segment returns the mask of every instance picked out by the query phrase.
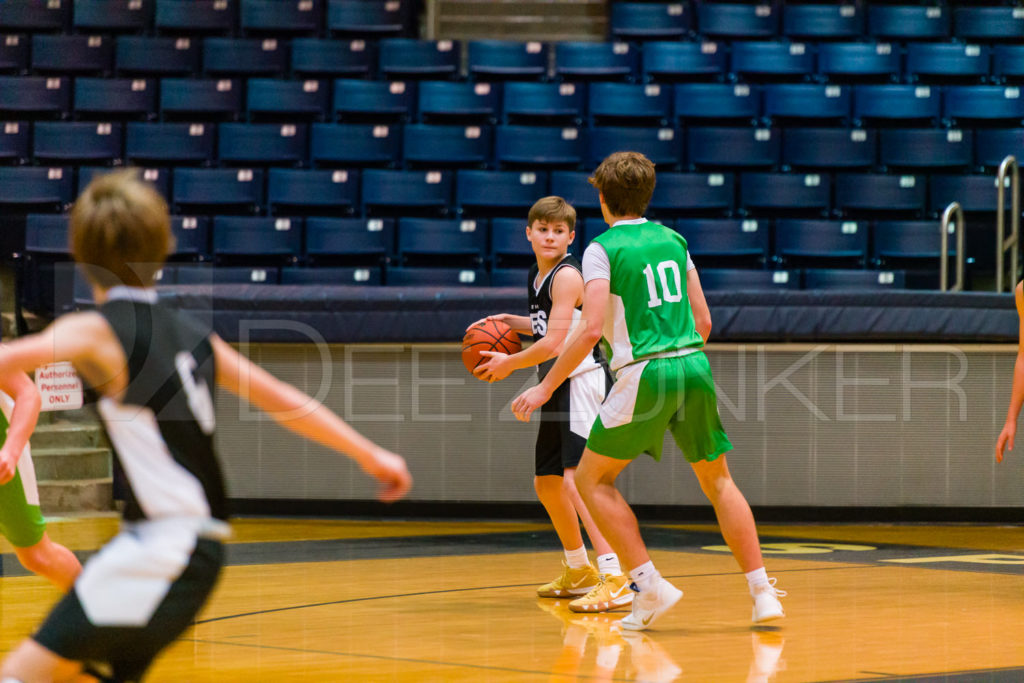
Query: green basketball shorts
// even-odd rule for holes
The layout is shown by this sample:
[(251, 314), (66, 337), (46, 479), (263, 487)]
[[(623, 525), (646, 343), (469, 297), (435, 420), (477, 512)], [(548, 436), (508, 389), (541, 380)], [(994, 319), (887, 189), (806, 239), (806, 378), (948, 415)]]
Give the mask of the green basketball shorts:
[(25, 451), (20, 461), (14, 478), (0, 487), (0, 533), (16, 548), (25, 548), (33, 546), (41, 540), (46, 528), (45, 522), (40, 510), (34, 470), (30, 454)]
[(688, 462), (711, 461), (733, 447), (721, 424), (711, 370), (706, 356), (701, 350), (686, 355), (640, 361), (621, 369), (590, 432), (587, 447), (598, 454), (619, 459), (632, 459), (643, 453), (648, 453), (656, 460), (660, 460), (665, 431), (669, 430)]

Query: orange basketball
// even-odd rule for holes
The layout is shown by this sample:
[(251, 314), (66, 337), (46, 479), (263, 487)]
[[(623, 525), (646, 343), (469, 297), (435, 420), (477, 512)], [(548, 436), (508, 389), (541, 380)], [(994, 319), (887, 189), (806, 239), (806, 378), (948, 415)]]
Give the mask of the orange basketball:
[(479, 365), (485, 361), (486, 357), (481, 355), (480, 351), (495, 351), (510, 354), (518, 353), (522, 348), (518, 335), (506, 324), (497, 320), (486, 320), (471, 327), (464, 336), (461, 356), (465, 367), (471, 372)]

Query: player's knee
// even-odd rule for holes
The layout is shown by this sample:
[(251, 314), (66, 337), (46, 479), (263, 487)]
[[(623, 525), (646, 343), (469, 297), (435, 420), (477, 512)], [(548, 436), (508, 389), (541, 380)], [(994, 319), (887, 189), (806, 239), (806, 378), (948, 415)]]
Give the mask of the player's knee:
[(23, 567), (34, 574), (45, 574), (52, 564), (50, 553), (40, 544), (26, 548), (16, 549), (16, 554)]
[(534, 487), (538, 497), (543, 498), (552, 495), (560, 495), (562, 490), (563, 482), (563, 477), (555, 475), (539, 475), (534, 477)]

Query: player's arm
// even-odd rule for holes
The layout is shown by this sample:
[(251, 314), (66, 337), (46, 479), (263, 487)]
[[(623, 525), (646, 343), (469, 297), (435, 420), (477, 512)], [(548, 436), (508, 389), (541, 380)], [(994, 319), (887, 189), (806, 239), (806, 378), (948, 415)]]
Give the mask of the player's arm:
[(1004, 426), (998, 438), (995, 450), (997, 462), (1001, 462), (1004, 456), (1005, 449), (1013, 450), (1017, 419), (1024, 403), (1024, 282), (1016, 284), (1015, 299), (1019, 320), (1019, 332), (1018, 351), (1015, 363), (1010, 402)]
[(378, 497), (387, 502), (398, 500), (411, 488), (412, 480), (403, 458), (379, 446), (357, 432), (326, 406), (293, 386), (278, 379), (262, 368), (250, 361), (217, 336), (211, 337), (216, 362), (216, 380), (219, 385), (260, 408), (287, 429), (350, 457), (368, 474), (385, 485)]
[(41, 399), (34, 383), (24, 372), (13, 372), (0, 377), (0, 390), (13, 397), (14, 403), (6, 436), (0, 452), (0, 484), (6, 483), (12, 479), (17, 469), (18, 464), (37, 422), (41, 406)]
[(565, 267), (556, 272), (551, 286), (552, 306), (545, 336), (524, 350), (512, 355), (491, 351), (480, 352), (489, 359), (473, 370), (476, 376), (486, 381), (500, 381), (516, 370), (534, 366), (558, 355), (571, 326), (576, 302), (581, 299), (583, 292), (583, 284), (582, 277), (576, 269)]
[(696, 268), (690, 268), (687, 273), (687, 294), (693, 315), (696, 330), (706, 344), (712, 327), (711, 315), (702, 288)]
[(524, 392), (513, 401), (512, 409), (518, 420), (529, 421), (531, 413), (548, 401), (554, 391), (585, 358), (602, 337), (607, 304), (610, 296), (610, 283), (608, 279), (599, 278), (588, 281), (584, 288), (581, 329), (570, 338), (566, 346), (541, 383)]
[(467, 331), (472, 327), (484, 322), (491, 320), (502, 322), (509, 326), (515, 332), (522, 335), (528, 335), (532, 334), (532, 326), (529, 317), (526, 316), (504, 313), (491, 315), (476, 321), (467, 327)]

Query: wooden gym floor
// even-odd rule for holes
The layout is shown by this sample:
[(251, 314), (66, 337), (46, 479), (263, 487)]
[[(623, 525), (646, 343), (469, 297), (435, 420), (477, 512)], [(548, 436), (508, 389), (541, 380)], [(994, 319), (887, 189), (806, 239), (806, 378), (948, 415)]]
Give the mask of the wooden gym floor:
[[(621, 615), (574, 615), (563, 602), (536, 598), (533, 588), (558, 574), (560, 556), (554, 534), (542, 523), (302, 520), (239, 518), (221, 583), (196, 624), (156, 662), (148, 681), (780, 681), (1024, 681), (1024, 528), (973, 526), (761, 526), (769, 572), (789, 594), (783, 601), (789, 616), (775, 625), (752, 628), (746, 585), (713, 525), (645, 525), (644, 532), (659, 570), (685, 592), (683, 600), (648, 632), (624, 635), (612, 626)], [(59, 594), (42, 580), (26, 575), (6, 546), (0, 568), (0, 650), (6, 651), (32, 631)], [(116, 532), (116, 519), (100, 517), (51, 522), (50, 536), (78, 551), (91, 551)]]

